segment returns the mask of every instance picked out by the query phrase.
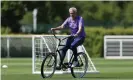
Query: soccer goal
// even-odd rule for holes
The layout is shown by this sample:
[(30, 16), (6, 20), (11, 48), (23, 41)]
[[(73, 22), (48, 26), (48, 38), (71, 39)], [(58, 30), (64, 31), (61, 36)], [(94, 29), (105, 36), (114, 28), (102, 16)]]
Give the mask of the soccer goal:
[[(59, 41), (55, 39), (53, 35), (33, 35), (32, 40), (32, 73), (35, 74), (40, 74), (41, 62), (42, 64), (43, 59), (47, 53), (52, 52), (53, 46), (49, 43), (52, 41), (56, 42), (55, 43), (56, 46), (58, 42)], [(96, 68), (91, 60), (91, 57), (90, 59), (89, 55), (83, 45), (82, 45), (76, 48), (78, 48), (78, 52), (80, 52), (80, 51), (85, 53), (87, 55), (88, 59), (88, 63), (89, 67), (88, 68), (87, 73), (99, 73), (99, 72)], [(56, 74), (71, 73), (71, 72), (69, 69), (65, 71), (60, 70), (56, 70), (55, 73)], [(71, 53), (71, 50), (68, 50), (64, 61), (67, 61), (65, 62), (69, 61)], [(57, 35), (58, 37), (63, 38), (67, 36), (68, 35)], [(61, 42), (64, 44), (65, 44), (66, 41)], [(60, 60), (57, 60), (57, 64), (58, 62)], [(56, 56), (58, 57), (60, 56)], [(56, 58), (58, 59), (60, 58)]]

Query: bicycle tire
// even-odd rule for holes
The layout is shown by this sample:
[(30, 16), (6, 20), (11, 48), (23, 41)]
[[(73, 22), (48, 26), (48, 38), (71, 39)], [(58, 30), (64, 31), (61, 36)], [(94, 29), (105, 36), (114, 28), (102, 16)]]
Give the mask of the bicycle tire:
[[(52, 54), (47, 55), (44, 59), (41, 65), (41, 76), (42, 76), (42, 78), (49, 78), (52, 77), (55, 71), (55, 68), (56, 68), (56, 58), (55, 55)], [(49, 72), (44, 70), (45, 69), (47, 70), (47, 67), (51, 68), (52, 69), (51, 72)], [(49, 61), (48, 59), (50, 59)], [(49, 62), (50, 62), (50, 63)], [(52, 63), (51, 63), (52, 62)], [(51, 64), (52, 64), (52, 65)]]
[[(79, 67), (71, 67), (71, 73), (74, 78), (81, 78), (86, 74), (88, 67), (88, 59), (86, 54), (82, 52), (80, 53), (78, 53), (77, 57), (79, 62), (79, 58), (82, 56), (82, 59), (84, 59), (83, 63), (84, 62), (83, 66), (84, 65), (84, 68), (82, 72), (80, 71), (82, 70), (77, 71), (76, 69), (80, 69), (82, 66), (82, 65), (83, 64), (79, 63)], [(72, 64), (73, 62), (75, 60), (72, 60)], [(81, 67), (80, 68), (80, 66), (81, 66)]]

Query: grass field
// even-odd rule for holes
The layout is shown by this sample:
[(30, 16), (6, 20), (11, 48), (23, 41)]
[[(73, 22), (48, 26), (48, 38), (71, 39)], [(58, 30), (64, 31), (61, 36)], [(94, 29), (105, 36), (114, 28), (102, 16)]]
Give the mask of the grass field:
[[(133, 60), (109, 60), (101, 58), (93, 58), (92, 60), (94, 63), (96, 67), (100, 72), (99, 74), (87, 74), (83, 77), (85, 78), (77, 79), (73, 78), (70, 74), (54, 75), (53, 77), (48, 79), (49, 78), (45, 79), (45, 80), (133, 80)], [(44, 79), (42, 79), (40, 74), (36, 75), (38, 74), (32, 74), (32, 59), (30, 58), (9, 58), (8, 60), (3, 58), (1, 60), (1, 65), (6, 64), (8, 65), (8, 68), (1, 68), (1, 79), (4, 80), (44, 80)]]

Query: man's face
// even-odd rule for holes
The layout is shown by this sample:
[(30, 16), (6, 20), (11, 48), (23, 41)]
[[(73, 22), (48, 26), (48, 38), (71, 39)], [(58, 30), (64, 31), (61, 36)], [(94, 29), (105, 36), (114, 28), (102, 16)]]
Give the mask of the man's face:
[(76, 13), (72, 10), (70, 10), (69, 13), (72, 18), (75, 18), (76, 17)]

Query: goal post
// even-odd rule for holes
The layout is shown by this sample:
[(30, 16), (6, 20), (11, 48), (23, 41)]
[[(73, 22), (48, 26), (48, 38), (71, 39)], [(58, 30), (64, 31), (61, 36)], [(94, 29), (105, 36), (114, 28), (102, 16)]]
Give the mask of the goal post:
[[(32, 73), (35, 74), (40, 74), (41, 72), (40, 73), (41, 68), (41, 64), (43, 60), (44, 56), (50, 52), (52, 52), (54, 50), (52, 44), (50, 43), (51, 41), (55, 43), (56, 44), (54, 44), (56, 49), (58, 41), (58, 40), (53, 37), (55, 36), (51, 35), (33, 35), (32, 38)], [(82, 45), (76, 48), (79, 48), (76, 50), (83, 51), (84, 51), (87, 56), (88, 60), (88, 68), (87, 73), (99, 73), (99, 72), (96, 68), (92, 61), (91, 62), (91, 57), (90, 59), (89, 55), (86, 50), (84, 46)], [(66, 56), (64, 60), (64, 61), (68, 62), (66, 61), (69, 61), (71, 55), (71, 51), (70, 48), (67, 52)], [(65, 71), (60, 70), (56, 70), (55, 73), (56, 74), (71, 73), (71, 72), (69, 69)], [(57, 35), (57, 37), (62, 38), (66, 37), (68, 35)], [(62, 44), (65, 44), (66, 41), (64, 41), (66, 40), (62, 41)], [(57, 60), (57, 64), (58, 62), (60, 60)], [(61, 48), (63, 47), (58, 47)], [(60, 56), (56, 56), (58, 57)], [(56, 58), (58, 59), (60, 58)]]

